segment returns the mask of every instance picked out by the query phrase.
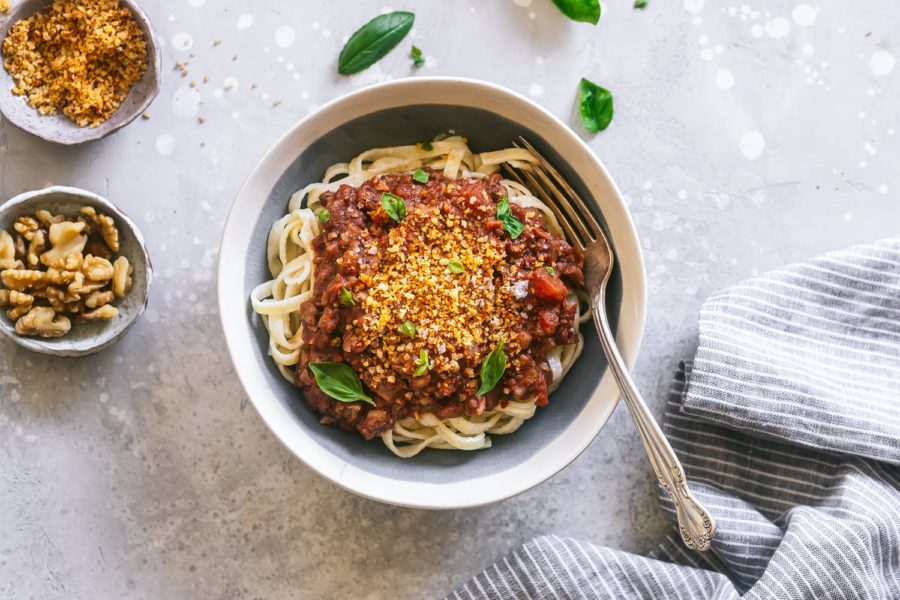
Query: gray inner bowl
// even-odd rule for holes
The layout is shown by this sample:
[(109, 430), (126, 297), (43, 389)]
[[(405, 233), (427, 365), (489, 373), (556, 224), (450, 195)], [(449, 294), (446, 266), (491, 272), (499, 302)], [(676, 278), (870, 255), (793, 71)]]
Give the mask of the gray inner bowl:
[[(434, 483), (460, 481), (489, 475), (510, 468), (531, 456), (557, 437), (580, 413), (597, 387), (607, 365), (595, 331), (589, 323), (581, 328), (585, 338), (584, 351), (558, 389), (551, 395), (549, 405), (541, 409), (515, 433), (505, 436), (492, 436), (492, 449), (468, 452), (460, 451), (426, 450), (411, 459), (399, 459), (377, 439), (367, 442), (355, 433), (349, 433), (319, 424), (319, 416), (306, 405), (299, 390), (283, 378), (267, 353), (268, 335), (262, 322), (247, 302), (247, 318), (259, 348), (256, 358), (267, 372), (273, 392), (301, 426), (320, 444), (333, 454), (365, 471), (393, 479)], [(563, 174), (585, 201), (592, 205), (595, 214), (606, 227), (595, 201), (583, 182), (546, 142), (529, 129), (489, 111), (465, 107), (441, 105), (417, 105), (380, 111), (358, 118), (338, 127), (312, 143), (285, 171), (266, 199), (254, 228), (252, 246), (248, 249), (244, 293), (247, 298), (256, 285), (270, 278), (266, 261), (266, 240), (272, 223), (286, 213), (288, 200), (294, 192), (310, 182), (320, 180), (326, 168), (333, 163), (347, 161), (367, 149), (389, 145), (404, 145), (432, 139), (435, 135), (452, 130), (468, 138), (474, 152), (504, 149), (521, 134)], [(622, 276), (616, 268), (609, 284), (608, 307), (612, 328), (616, 332), (622, 297)]]

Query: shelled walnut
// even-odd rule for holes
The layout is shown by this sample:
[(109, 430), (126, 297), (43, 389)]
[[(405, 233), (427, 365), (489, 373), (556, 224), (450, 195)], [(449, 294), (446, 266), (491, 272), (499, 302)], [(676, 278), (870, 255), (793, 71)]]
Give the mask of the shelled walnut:
[(11, 231), (0, 230), (0, 307), (6, 310), (7, 317), (14, 321), (17, 333), (24, 336), (61, 337), (72, 329), (71, 319), (88, 322), (114, 319), (120, 312), (111, 303), (126, 296), (132, 285), (133, 268), (126, 256), (116, 256), (120, 249), (119, 232), (112, 217), (98, 212), (92, 207), (84, 206), (75, 217), (39, 210), (33, 215), (23, 215), (15, 220)]

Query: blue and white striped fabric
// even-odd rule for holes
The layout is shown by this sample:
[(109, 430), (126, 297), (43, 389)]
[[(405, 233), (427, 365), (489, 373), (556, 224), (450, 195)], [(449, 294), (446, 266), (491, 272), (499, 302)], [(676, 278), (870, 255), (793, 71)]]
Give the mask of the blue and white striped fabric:
[[(693, 491), (717, 519), (718, 529), (711, 551), (703, 555), (686, 549), (674, 531), (649, 559), (556, 535), (537, 538), (518, 548), (452, 594), (455, 599), (571, 598), (788, 599), (900, 599), (900, 242), (899, 238), (838, 252), (745, 282), (710, 298), (701, 311), (699, 348), (693, 361), (679, 370), (666, 412), (664, 430), (683, 463)], [(663, 497), (663, 507), (674, 517), (670, 502)]]

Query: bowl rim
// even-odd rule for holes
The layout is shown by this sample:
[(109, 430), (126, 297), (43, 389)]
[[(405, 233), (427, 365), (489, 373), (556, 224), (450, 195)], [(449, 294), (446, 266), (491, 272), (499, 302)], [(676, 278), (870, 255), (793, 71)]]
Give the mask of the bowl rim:
[[(50, 123), (53, 116), (47, 116), (48, 121), (40, 120), (36, 122), (22, 121), (15, 112), (6, 110), (10, 102), (23, 101), (21, 97), (15, 96), (7, 89), (0, 89), (0, 93), (11, 97), (0, 99), (0, 112), (6, 120), (17, 128), (48, 142), (65, 146), (73, 146), (105, 138), (133, 122), (148, 109), (160, 92), (162, 72), (162, 52), (152, 22), (136, 0), (118, 0), (131, 10), (142, 28), (148, 47), (148, 70), (144, 77), (150, 77), (148, 93), (144, 99), (135, 109), (133, 113), (124, 113), (120, 122), (106, 129), (101, 128), (103, 124), (95, 128), (81, 127), (75, 131), (83, 132), (84, 135), (69, 137), (54, 135), (53, 129), (40, 125)], [(43, 5), (34, 9), (35, 4), (48, 4), (56, 0), (21, 0), (8, 11), (0, 25), (0, 47), (15, 23), (43, 9)], [(11, 76), (1, 63), (0, 68), (2, 77)], [(107, 122), (119, 114), (117, 109)], [(55, 117), (69, 119), (58, 112)], [(134, 84), (127, 94), (133, 94)], [(0, 48), (0, 63), (2, 62), (2, 48)]]
[(0, 320), (0, 332), (20, 346), (35, 353), (66, 358), (79, 358), (95, 354), (113, 345), (122, 339), (140, 318), (146, 310), (153, 278), (151, 262), (145, 239), (136, 224), (124, 211), (107, 199), (91, 191), (68, 186), (55, 185), (38, 190), (26, 191), (0, 204), (0, 217), (3, 217), (29, 202), (55, 194), (63, 194), (71, 198), (73, 202), (80, 198), (97, 204), (116, 217), (122, 223), (126, 226), (134, 237), (140, 249), (146, 275), (145, 293), (136, 311), (130, 314), (128, 320), (120, 332), (103, 342), (99, 343), (91, 338), (87, 338), (75, 348), (57, 348), (41, 338), (20, 336), (4, 320)]
[[(468, 89), (457, 102), (434, 102), (486, 109), (502, 115), (504, 111), (479, 101), (479, 92), (504, 97), (529, 111), (544, 122), (542, 129), (529, 125), (548, 142), (557, 137), (572, 145), (563, 153), (556, 143), (553, 147), (570, 162), (577, 153), (613, 191), (613, 197), (604, 199), (602, 210), (612, 230), (612, 216), (616, 226), (617, 263), (629, 280), (625, 286), (616, 337), (620, 352), (630, 368), (634, 365), (644, 330), (646, 311), (646, 275), (638, 235), (622, 195), (600, 158), (565, 123), (540, 105), (505, 87), (477, 79), (444, 76), (407, 78), (379, 83), (339, 96), (292, 125), (268, 150), (250, 172), (229, 209), (220, 244), (217, 269), (217, 291), (220, 317), (227, 348), (242, 386), (267, 427), (288, 450), (317, 473), (345, 490), (370, 499), (402, 507), (443, 510), (470, 508), (498, 502), (524, 492), (552, 477), (576, 459), (594, 440), (618, 404), (620, 393), (608, 368), (584, 408), (562, 433), (577, 429), (573, 438), (561, 434), (533, 456), (506, 470), (450, 483), (427, 483), (394, 479), (368, 472), (331, 454), (306, 432), (304, 427), (297, 427), (277, 399), (252, 353), (260, 352), (258, 344), (251, 342), (246, 324), (248, 299), (243, 297), (245, 253), (229, 247), (228, 241), (246, 228), (245, 220), (257, 215), (261, 206), (256, 187), (271, 190), (271, 178), (277, 179), (297, 157), (296, 146), (302, 150), (328, 131), (363, 115), (390, 108), (429, 103), (418, 100), (378, 101), (358, 113), (342, 114), (366, 97), (376, 98), (389, 87), (411, 92), (402, 96), (412, 98), (413, 88), (450, 86)], [(324, 117), (329, 118), (327, 127), (317, 126)], [(290, 153), (290, 161), (282, 158), (283, 153)], [(239, 259), (236, 267), (230, 258)]]

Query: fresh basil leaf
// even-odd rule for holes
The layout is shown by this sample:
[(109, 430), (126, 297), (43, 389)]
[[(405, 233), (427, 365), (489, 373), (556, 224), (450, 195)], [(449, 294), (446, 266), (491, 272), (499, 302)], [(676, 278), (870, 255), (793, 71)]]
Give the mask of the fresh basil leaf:
[(419, 143), (420, 148), (425, 151), (429, 152), (433, 150), (433, 146), (431, 142), (424, 142), (420, 144)]
[(417, 182), (424, 184), (429, 181), (429, 174), (421, 169), (417, 169), (414, 173), (412, 177)]
[(407, 211), (406, 205), (403, 199), (393, 194), (386, 192), (382, 193), (382, 205), (389, 216), (399, 223), (401, 221), (406, 217)]
[(410, 57), (413, 61), (414, 67), (418, 68), (422, 67), (425, 63), (425, 59), (423, 57), (422, 52), (417, 46), (413, 45), (410, 52)]
[(401, 333), (410, 338), (415, 337), (416, 333), (416, 327), (411, 321), (407, 321), (402, 324), (401, 329)]
[(336, 362), (321, 362), (317, 363), (309, 363), (308, 367), (313, 372), (318, 386), (325, 394), (338, 401), (347, 403), (358, 401), (365, 402), (374, 406), (373, 400), (364, 393), (361, 380), (348, 364)]
[(465, 268), (463, 264), (457, 260), (450, 260), (448, 264), (449, 270), (454, 274), (460, 274), (464, 272)]
[(556, 273), (554, 268), (550, 266), (546, 266), (545, 268), (548, 274), (552, 275), (553, 277)]
[(414, 373), (414, 377), (418, 377), (424, 375), (428, 371), (430, 364), (428, 354), (426, 350), (422, 349), (419, 354), (419, 357), (413, 363), (418, 367)]
[(497, 384), (505, 372), (506, 366), (506, 356), (503, 350), (504, 343), (502, 340), (499, 345), (493, 350), (488, 355), (482, 363), (480, 375), (481, 379), (481, 385), (476, 395), (481, 396), (492, 390)]
[(553, 0), (554, 3), (563, 14), (574, 21), (591, 23), (595, 25), (597, 24), (601, 15), (601, 9), (599, 0)]
[(325, 223), (329, 221), (330, 219), (330, 213), (331, 212), (326, 209), (322, 209), (318, 214), (317, 216), (320, 223)]
[(343, 75), (351, 75), (364, 70), (382, 58), (400, 42), (408, 33), (412, 27), (415, 18), (413, 13), (398, 11), (378, 16), (364, 25), (353, 34), (345, 45), (340, 54), (338, 62), (338, 72)]
[(504, 196), (498, 204), (497, 215), (497, 219), (501, 221), (504, 230), (509, 234), (512, 239), (516, 239), (523, 232), (525, 228), (524, 224), (513, 215), (508, 197)]
[(340, 299), (341, 303), (347, 306), (354, 306), (355, 302), (352, 295), (350, 291), (345, 288), (341, 288), (340, 293)]
[(582, 77), (579, 85), (578, 98), (580, 115), (583, 123), (590, 132), (596, 133), (607, 128), (613, 117), (613, 96), (608, 90)]
[(634, 8), (637, 9), (645, 9), (648, 5), (648, 0), (635, 0), (634, 4)]

